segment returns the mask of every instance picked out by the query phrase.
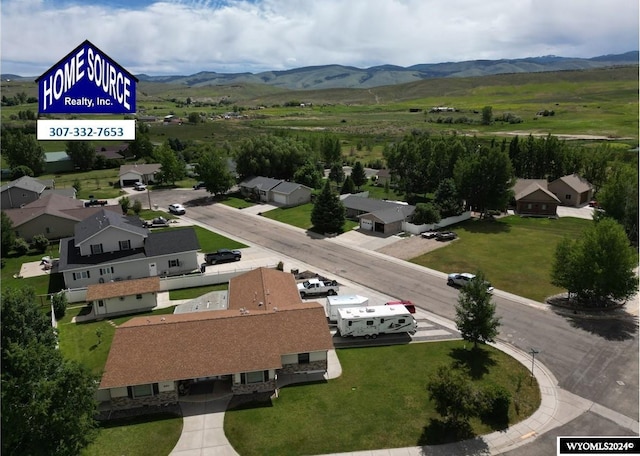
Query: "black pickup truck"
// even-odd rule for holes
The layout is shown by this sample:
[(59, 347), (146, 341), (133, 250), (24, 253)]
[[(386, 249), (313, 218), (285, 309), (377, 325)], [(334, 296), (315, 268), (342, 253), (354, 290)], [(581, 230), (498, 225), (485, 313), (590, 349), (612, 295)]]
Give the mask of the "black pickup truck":
[(205, 254), (205, 260), (208, 265), (211, 265), (228, 262), (239, 261), (242, 256), (241, 252), (238, 250), (220, 249), (215, 252)]
[(100, 206), (104, 206), (108, 204), (108, 200), (101, 200), (97, 199), (92, 196), (90, 196), (88, 201), (85, 201), (84, 205), (85, 207)]

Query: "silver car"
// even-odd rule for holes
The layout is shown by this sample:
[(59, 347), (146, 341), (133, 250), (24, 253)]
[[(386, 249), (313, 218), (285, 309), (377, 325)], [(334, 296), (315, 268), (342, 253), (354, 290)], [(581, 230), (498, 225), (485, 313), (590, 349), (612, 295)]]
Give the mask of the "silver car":
[[(466, 273), (452, 273), (448, 275), (447, 284), (450, 286), (464, 287), (476, 277), (476, 274)], [(489, 282), (485, 282), (487, 286), (487, 292), (493, 294), (494, 288)]]

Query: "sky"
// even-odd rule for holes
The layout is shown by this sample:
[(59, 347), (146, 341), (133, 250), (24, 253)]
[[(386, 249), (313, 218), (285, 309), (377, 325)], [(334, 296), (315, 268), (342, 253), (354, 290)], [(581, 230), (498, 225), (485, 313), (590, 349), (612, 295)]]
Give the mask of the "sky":
[(587, 58), (639, 49), (639, 7), (636, 0), (213, 0), (0, 0), (0, 73), (39, 76), (87, 39), (132, 74), (165, 75), (187, 75), (203, 71), (227, 73), (274, 71), (319, 65), (336, 64), (365, 68), (386, 64), (405, 66), (426, 63), (454, 62), (479, 59), (506, 59), (551, 55)]

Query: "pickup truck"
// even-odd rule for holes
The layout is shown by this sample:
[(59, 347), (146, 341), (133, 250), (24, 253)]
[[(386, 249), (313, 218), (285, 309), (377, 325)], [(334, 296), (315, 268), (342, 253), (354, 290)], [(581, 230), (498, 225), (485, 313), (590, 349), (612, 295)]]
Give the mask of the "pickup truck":
[(99, 200), (90, 196), (89, 200), (84, 202), (84, 206), (86, 207), (90, 207), (99, 205), (100, 206), (104, 206), (108, 204), (107, 200)]
[(169, 222), (166, 218), (162, 217), (157, 217), (152, 220), (147, 220), (143, 221), (143, 227), (150, 228), (164, 227), (168, 227), (169, 226)]
[(339, 286), (336, 281), (313, 279), (309, 279), (296, 285), (302, 299), (309, 295), (318, 295), (322, 294), (332, 296), (337, 294), (339, 290)]
[(205, 258), (206, 264), (211, 265), (227, 262), (238, 261), (241, 259), (242, 255), (239, 250), (220, 249), (215, 252), (205, 254)]

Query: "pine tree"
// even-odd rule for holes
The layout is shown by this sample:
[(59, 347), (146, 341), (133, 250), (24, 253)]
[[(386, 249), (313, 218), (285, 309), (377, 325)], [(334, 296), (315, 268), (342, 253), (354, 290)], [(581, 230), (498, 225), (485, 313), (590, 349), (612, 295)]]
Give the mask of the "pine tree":
[(367, 177), (365, 172), (364, 167), (360, 161), (356, 161), (352, 169), (351, 177), (354, 183), (358, 190), (367, 182)]
[(311, 221), (316, 231), (322, 233), (338, 233), (342, 232), (345, 219), (345, 209), (338, 196), (332, 192), (330, 181), (327, 180), (320, 195), (319, 194), (316, 200), (311, 215)]

